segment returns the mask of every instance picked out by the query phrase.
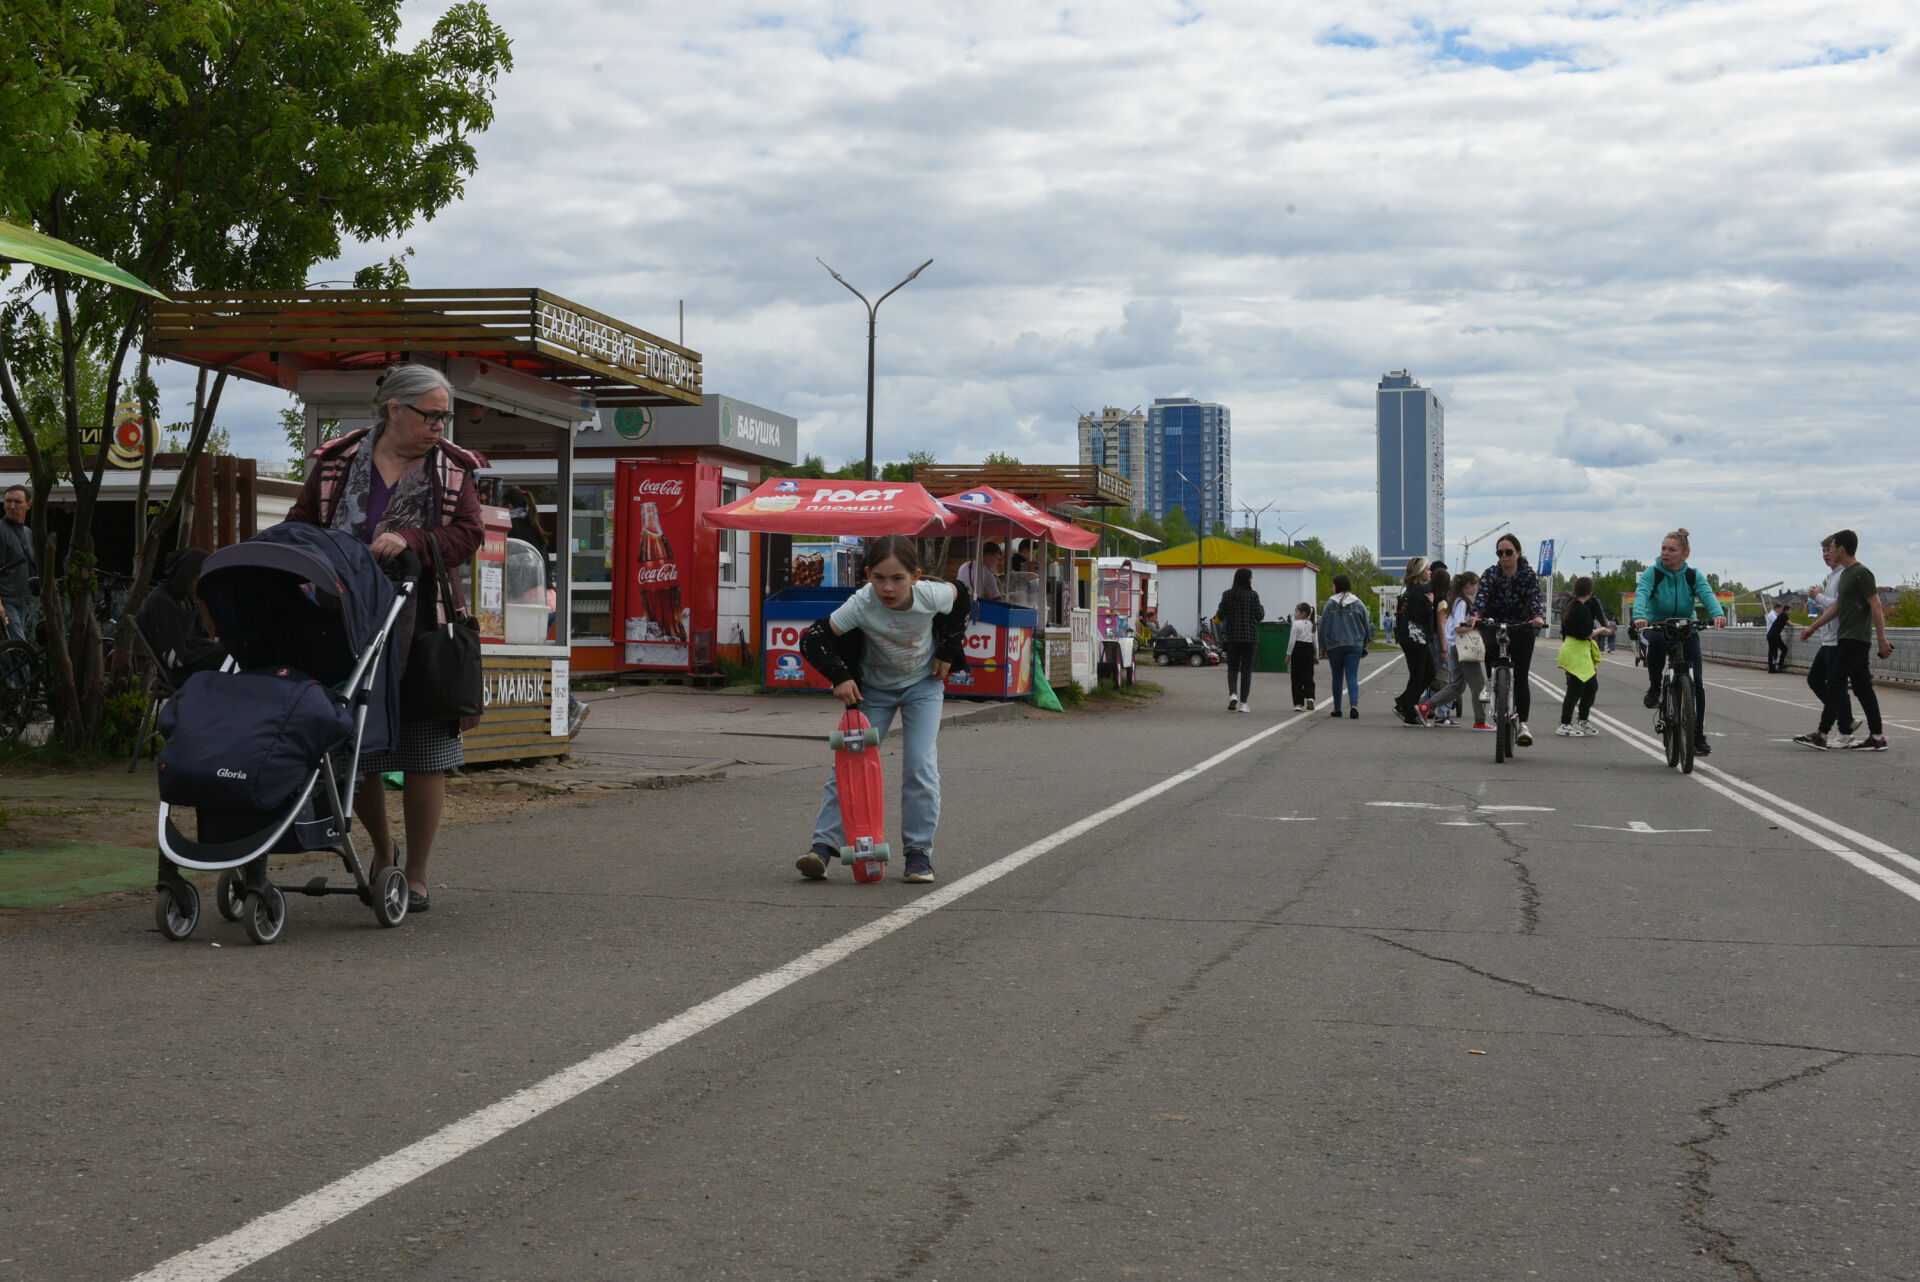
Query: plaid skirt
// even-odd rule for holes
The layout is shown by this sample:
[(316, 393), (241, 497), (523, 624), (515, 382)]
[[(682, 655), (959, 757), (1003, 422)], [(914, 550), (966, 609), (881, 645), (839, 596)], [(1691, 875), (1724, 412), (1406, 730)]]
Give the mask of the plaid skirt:
[(436, 720), (422, 721), (403, 719), (399, 728), (398, 741), (387, 750), (364, 755), (359, 762), (362, 774), (396, 771), (419, 773), (445, 772), (461, 766), (464, 760), (462, 740), (458, 734), (452, 732), (453, 722)]

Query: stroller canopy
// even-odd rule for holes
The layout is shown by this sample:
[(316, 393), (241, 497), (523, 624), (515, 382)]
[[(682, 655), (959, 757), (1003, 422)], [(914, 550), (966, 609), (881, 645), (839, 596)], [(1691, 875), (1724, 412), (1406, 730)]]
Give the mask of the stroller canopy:
[[(376, 639), (393, 602), (394, 588), (367, 547), (348, 533), (288, 521), (266, 529), (251, 540), (213, 552), (202, 568), (199, 592), (223, 641), (242, 670), (291, 667), (331, 687), (345, 682)], [(372, 698), (361, 750), (376, 751), (392, 745), (399, 703), (397, 667), (385, 653), (368, 679)]]

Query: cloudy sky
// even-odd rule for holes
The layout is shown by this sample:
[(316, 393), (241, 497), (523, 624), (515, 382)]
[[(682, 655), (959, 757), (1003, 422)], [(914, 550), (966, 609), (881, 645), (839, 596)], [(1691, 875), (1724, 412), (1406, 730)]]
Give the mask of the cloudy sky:
[[(1002, 4), (760, 3), (646, 4), (487, 0), (516, 55), (464, 200), (390, 246), (355, 247), (331, 278), (411, 244), (417, 286), (541, 286), (671, 338), (685, 298), (688, 344), (704, 354), (707, 386), (798, 416), (804, 448), (836, 464), (863, 451), (865, 311), (814, 262), (817, 254), (873, 296), (929, 257), (934, 265), (880, 310), (877, 453), (970, 462), (997, 448), (1031, 461), (1073, 461), (1075, 412), (1189, 394), (1233, 408), (1235, 498), (1339, 547), (1375, 542), (1372, 390), (1382, 372), (1406, 368), (1446, 404), (1449, 541), (1507, 519), (1528, 543), (1555, 536), (1565, 552), (1651, 557), (1665, 529), (1689, 526), (1699, 566), (1758, 584), (1812, 577), (1819, 536), (1851, 523), (1884, 581), (1920, 571), (1920, 446), (1913, 431), (1920, 147), (1920, 30), (1893, 0), (1460, 2)], [(282, 399), (267, 391), (234, 397), (226, 418), (244, 452), (282, 453), (267, 424)], [(417, 36), (444, 5), (408, 9)]]

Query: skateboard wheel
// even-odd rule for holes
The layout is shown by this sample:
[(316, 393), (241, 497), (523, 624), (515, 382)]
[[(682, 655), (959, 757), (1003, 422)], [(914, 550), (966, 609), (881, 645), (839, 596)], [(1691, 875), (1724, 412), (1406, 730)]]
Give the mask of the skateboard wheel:
[(889, 861), (890, 847), (888, 843), (877, 843), (870, 854), (872, 858), (883, 864)]
[(843, 747), (844, 739), (842, 732), (838, 730), (830, 731), (828, 738), (830, 749), (837, 751)]
[(884, 736), (880, 728), (873, 727), (865, 732), (869, 742), (872, 746), (877, 747), (881, 745)]

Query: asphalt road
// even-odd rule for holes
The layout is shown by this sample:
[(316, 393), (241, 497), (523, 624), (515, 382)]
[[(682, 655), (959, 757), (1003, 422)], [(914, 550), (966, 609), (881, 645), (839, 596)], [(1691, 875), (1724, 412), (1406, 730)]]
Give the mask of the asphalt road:
[(776, 738), (653, 744), (654, 752), (754, 757), (728, 780), (547, 810), (442, 852), (432, 914), (384, 932), (351, 900), (295, 901), (282, 942), (260, 949), (210, 913), (190, 943), (164, 943), (143, 907), (57, 917), (0, 935), (0, 1276), (26, 1279), (1233, 1278), (1920, 1278), (1919, 842), (1913, 830), (1920, 695), (1885, 695), (1895, 752), (1817, 754), (1785, 742), (1813, 716), (1801, 679), (1711, 667), (1712, 759), (1689, 779), (1647, 756), (1633, 668), (1605, 669), (1602, 738), (1558, 741), (1541, 693), (1537, 745), (1496, 768), (1489, 735), (1399, 727), (1385, 713), (1399, 662), (1371, 658), (1360, 721), (1286, 711), (1283, 676), (1261, 677), (1253, 715), (1227, 715), (1218, 671), (1164, 671), (1167, 696), (1146, 709), (949, 728), (941, 740), (945, 809), (932, 888), (795, 875), (826, 762), (824, 746)]

